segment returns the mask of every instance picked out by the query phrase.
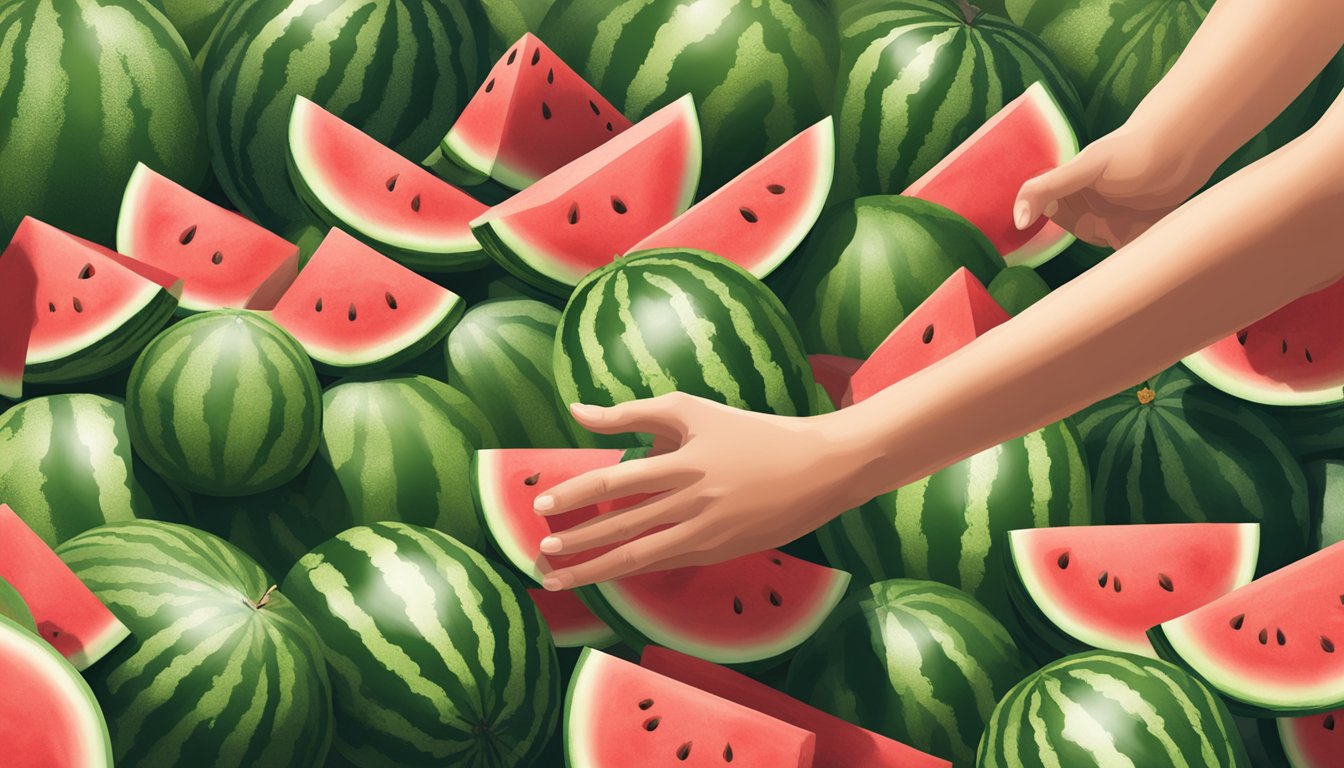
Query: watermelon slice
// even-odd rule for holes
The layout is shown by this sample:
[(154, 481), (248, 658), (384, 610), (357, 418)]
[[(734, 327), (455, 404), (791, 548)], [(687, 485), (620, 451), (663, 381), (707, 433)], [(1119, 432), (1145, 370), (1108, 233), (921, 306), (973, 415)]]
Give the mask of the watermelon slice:
[(443, 156), (477, 177), (491, 178), (512, 189), (522, 189), (629, 128), (631, 122), (530, 32), (517, 41), (496, 64), (441, 143)]
[(845, 405), (860, 402), (893, 384), (932, 365), (957, 351), (988, 331), (1008, 320), (1009, 316), (968, 269), (960, 268), (901, 322), (853, 375), (844, 401)]
[(223, 308), (270, 310), (298, 273), (298, 247), (234, 212), (217, 206), (140, 163), (136, 166), (124, 194), (117, 227), (117, 247), (121, 253), (184, 278), (184, 283), (178, 308), (179, 314)]
[(428, 272), (447, 272), (477, 269), (487, 261), (467, 224), (486, 210), (486, 206), (305, 98), (298, 95), (290, 115), (287, 157), (291, 179), (301, 199), (324, 224), (344, 229), (412, 269)]
[(841, 407), (845, 393), (848, 389), (853, 375), (863, 363), (862, 360), (841, 356), (819, 354), (807, 356), (816, 382), (824, 388), (836, 408)]
[(1295, 406), (1334, 403), (1344, 400), (1344, 346), (1339, 343), (1338, 329), (1344, 324), (1344, 280), (1298, 299), (1237, 333), (1227, 337), (1186, 358), (1184, 364), (1204, 380), (1230, 394), (1256, 403)]
[(571, 591), (552, 592), (547, 590), (532, 588), (527, 591), (538, 607), (551, 632), (554, 643), (558, 648), (585, 647), (603, 648), (614, 644), (620, 640), (613, 630), (593, 614), (589, 608)]
[(443, 340), (464, 311), (459, 296), (384, 256), (339, 229), (331, 229), (307, 265), (276, 306), (271, 318), (298, 339), (320, 370), (341, 374), (388, 369), (416, 356)]
[[(713, 565), (632, 576), (577, 590), (581, 599), (636, 650), (647, 644), (664, 645), (720, 663), (767, 665), (781, 659), (812, 634), (843, 596), (850, 574), (799, 560), (777, 551), (766, 551)], [(484, 526), (496, 547), (519, 570), (541, 580), (539, 541), (548, 534), (640, 500), (636, 497), (601, 504), (552, 517), (537, 516), (531, 505), (536, 496), (563, 481), (620, 462), (624, 453), (617, 449), (502, 449), (478, 451), (473, 464), (473, 485)], [(587, 560), (604, 550), (600, 548), (571, 557), (552, 559), (556, 566)]]
[(1344, 758), (1344, 709), (1309, 716), (1259, 721), (1263, 739), (1267, 745), (1277, 745), (1289, 768), (1338, 768)]
[(1337, 544), (1260, 578), (1200, 608), (1151, 629), (1149, 635), (1160, 656), (1186, 666), (1226, 697), (1232, 709), (1251, 716), (1309, 715), (1344, 707), (1344, 543)]
[(584, 649), (575, 666), (566, 698), (565, 739), (567, 765), (585, 768), (651, 768), (730, 765), (734, 768), (811, 768), (817, 736), (802, 729), (597, 650)]
[(22, 596), (37, 625), (39, 634), (79, 670), (85, 669), (103, 657), (129, 635), (129, 631), (73, 573), (41, 538), (28, 527), (9, 506), (0, 503), (0, 577), (8, 581)]
[(1017, 230), (1014, 219), (1015, 201), (1024, 182), (1075, 157), (1079, 150), (1078, 139), (1056, 100), (1039, 81), (999, 111), (977, 131), (902, 193), (947, 207), (975, 224), (993, 243), (1008, 265), (1038, 266), (1050, 260), (1074, 242), (1074, 236), (1044, 217), (1025, 230)]
[(688, 248), (712, 252), (745, 268), (759, 279), (767, 277), (795, 250), (815, 224), (829, 194), (834, 172), (834, 133), (830, 116), (804, 131), (703, 200), (629, 249), (635, 251), (665, 248)]
[(1053, 649), (1064, 655), (1096, 648), (1156, 657), (1145, 633), (1150, 627), (1182, 615), (1252, 581), (1259, 549), (1259, 524), (1194, 523), (1056, 527), (1012, 531), (1009, 538), (1010, 595), (1031, 625)]
[(698, 120), (694, 103), (689, 95), (661, 109), (618, 136), (549, 175), (473, 221), (470, 226), (488, 253), (515, 276), (548, 292), (565, 297), (584, 275), (627, 252), (632, 246), (688, 209), (699, 179), (702, 152)]
[(786, 694), (731, 669), (668, 649), (655, 646), (646, 646), (639, 662), (645, 668), (816, 734), (815, 768), (852, 768), (857, 765), (872, 768), (948, 768), (952, 763), (853, 724), (810, 706)]

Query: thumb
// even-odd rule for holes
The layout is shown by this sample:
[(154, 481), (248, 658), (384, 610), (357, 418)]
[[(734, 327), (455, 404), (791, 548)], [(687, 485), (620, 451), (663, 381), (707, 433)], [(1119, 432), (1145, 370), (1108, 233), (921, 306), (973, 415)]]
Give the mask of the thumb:
[(1019, 192), (1014, 211), (1014, 221), (1019, 230), (1025, 229), (1042, 216), (1052, 216), (1056, 212), (1058, 201), (1091, 185), (1098, 179), (1104, 166), (1096, 153), (1083, 152), (1068, 162), (1033, 178), (1024, 183)]
[(602, 434), (612, 434), (628, 432), (640, 432), (680, 442), (686, 434), (685, 414), (697, 399), (683, 393), (676, 392), (651, 398), (630, 401), (607, 407), (576, 403), (571, 405), (571, 412), (578, 423), (590, 431)]

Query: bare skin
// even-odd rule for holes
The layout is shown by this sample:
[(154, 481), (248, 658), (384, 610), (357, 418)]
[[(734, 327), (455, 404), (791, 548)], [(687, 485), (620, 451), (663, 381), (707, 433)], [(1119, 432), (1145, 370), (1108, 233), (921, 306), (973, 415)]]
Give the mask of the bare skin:
[(547, 538), (542, 552), (570, 554), (603, 545), (626, 542), (591, 561), (546, 574), (546, 589), (562, 589), (648, 571), (716, 562), (788, 543), (872, 497), (900, 487), (983, 450), (1046, 425), (1169, 367), (1181, 358), (1344, 275), (1336, 239), (1344, 200), (1344, 98), (1314, 127), (1295, 142), (1182, 205), (1226, 156), (1266, 125), (1344, 44), (1344, 3), (1287, 5), (1248, 0), (1223, 0), (1214, 8), (1183, 56), (1125, 126), (1091, 145), (1072, 162), (1023, 185), (1016, 210), (1022, 225), (1044, 214), (1091, 241), (1121, 247), (1100, 265), (938, 364), (852, 407), (822, 417), (790, 418), (747, 412), (678, 393), (603, 409), (575, 404), (572, 412), (582, 425), (599, 433), (644, 432), (657, 435), (655, 456), (576, 477), (536, 500), (538, 514), (552, 514), (642, 492), (659, 496)]

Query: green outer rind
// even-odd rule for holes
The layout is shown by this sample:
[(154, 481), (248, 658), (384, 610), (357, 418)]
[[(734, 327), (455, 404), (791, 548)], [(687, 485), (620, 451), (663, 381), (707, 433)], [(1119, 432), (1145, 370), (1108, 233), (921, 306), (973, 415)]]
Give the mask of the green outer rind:
[(1289, 390), (1260, 387), (1239, 377), (1235, 373), (1218, 365), (1207, 352), (1202, 350), (1183, 358), (1182, 364), (1201, 379), (1226, 393), (1250, 402), (1270, 406), (1289, 406), (1296, 407), (1326, 405), (1344, 402), (1344, 386), (1339, 385), (1308, 390)]
[(146, 306), (132, 318), (94, 344), (59, 359), (26, 365), (24, 369), (24, 381), (33, 384), (57, 384), (85, 382), (117, 370), (129, 364), (171, 320), (178, 306), (178, 298), (168, 291), (160, 288)]
[(1030, 267), (1007, 267), (996, 276), (986, 287), (990, 294), (1005, 311), (1014, 316), (1024, 311), (1050, 293), (1050, 286)]
[[(1038, 108), (1038, 112), (1047, 118), (1051, 133), (1059, 150), (1056, 160), (1056, 166), (1061, 166), (1075, 158), (1080, 149), (1078, 137), (1064, 110), (1063, 106), (1051, 90), (1038, 82), (1028, 87), (1034, 100), (1048, 103), (1048, 107), (1044, 106)], [(1016, 250), (1004, 255), (1004, 262), (1011, 266), (1037, 267), (1049, 261), (1072, 245), (1078, 239), (1068, 230), (1060, 228), (1057, 237), (1048, 240), (1044, 238), (1045, 230)]]
[(4, 579), (0, 577), (0, 617), (6, 618), (27, 630), (36, 634), (38, 630), (32, 614), (23, 598), (15, 588)]
[(620, 642), (620, 636), (606, 624), (583, 631), (569, 631), (552, 629), (552, 637), (556, 648), (589, 648), (602, 649), (607, 648)]

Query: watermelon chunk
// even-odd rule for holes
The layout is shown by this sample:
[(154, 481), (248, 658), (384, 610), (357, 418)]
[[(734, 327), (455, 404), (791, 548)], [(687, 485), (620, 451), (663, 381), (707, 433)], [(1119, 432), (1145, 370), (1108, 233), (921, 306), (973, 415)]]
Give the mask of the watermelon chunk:
[(408, 267), (424, 272), (451, 272), (478, 268), (487, 261), (468, 224), (487, 209), (483, 204), (305, 98), (297, 96), (290, 116), (287, 158), (291, 179), (300, 198), (325, 225), (340, 227)]
[(1251, 716), (1310, 715), (1344, 707), (1344, 543), (1339, 543), (1260, 578), (1200, 608), (1151, 629), (1149, 635), (1160, 656), (1189, 668), (1228, 699), (1230, 708)]
[(585, 768), (651, 768), (730, 765), (736, 768), (808, 768), (814, 765), (815, 734), (597, 650), (584, 649), (575, 667), (566, 698), (565, 735), (567, 765)]
[(824, 388), (836, 408), (841, 407), (845, 393), (848, 389), (853, 375), (864, 362), (858, 359), (833, 355), (817, 354), (807, 356), (815, 381)]
[(554, 643), (558, 648), (583, 647), (603, 648), (614, 644), (620, 640), (614, 631), (600, 619), (571, 591), (554, 592), (530, 587), (528, 594), (537, 605), (551, 632)]
[(331, 229), (297, 279), (276, 305), (271, 318), (299, 341), (319, 368), (339, 374), (388, 369), (416, 356), (443, 340), (464, 311), (460, 297), (368, 247), (340, 229)]
[(1149, 628), (1194, 610), (1250, 582), (1256, 569), (1260, 535), (1258, 523), (1197, 523), (1062, 527), (1015, 530), (1009, 534), (1009, 592), (1017, 606), (1050, 647), (1064, 655), (1096, 648), (1156, 657), (1145, 634)]
[(443, 156), (476, 176), (490, 178), (514, 190), (524, 188), (629, 128), (632, 123), (533, 34), (525, 34), (502, 56), (440, 144)]
[(37, 625), (39, 634), (79, 670), (86, 669), (104, 656), (128, 636), (130, 632), (74, 574), (42, 539), (27, 526), (9, 506), (0, 503), (0, 577), (8, 581), (23, 598)]
[(709, 251), (737, 264), (761, 279), (769, 275), (797, 248), (815, 224), (829, 195), (834, 172), (834, 131), (830, 116), (804, 131), (672, 221), (631, 247), (630, 252), (663, 248), (685, 248)]
[(1072, 244), (1074, 236), (1044, 217), (1023, 231), (1015, 226), (1015, 201), (1024, 182), (1077, 156), (1079, 149), (1077, 137), (1059, 105), (1043, 84), (1037, 82), (998, 112), (952, 152), (904, 191), (904, 195), (920, 198), (951, 209), (976, 225), (993, 243), (1008, 265), (1039, 266)]
[(693, 198), (701, 168), (701, 142), (695, 104), (688, 95), (664, 107), (615, 138), (566, 165), (471, 222), (471, 227), (487, 252), (511, 273), (528, 283), (559, 296), (567, 296), (583, 276), (630, 250), (636, 243), (686, 210)]
[(179, 314), (223, 308), (270, 310), (298, 273), (298, 247), (234, 212), (221, 208), (140, 163), (136, 166), (124, 193), (117, 228), (117, 247), (121, 253), (181, 277), (184, 282), (178, 308)]
[(1260, 721), (1260, 729), (1267, 745), (1276, 745), (1290, 768), (1338, 768), (1344, 752), (1344, 709), (1302, 717)]

